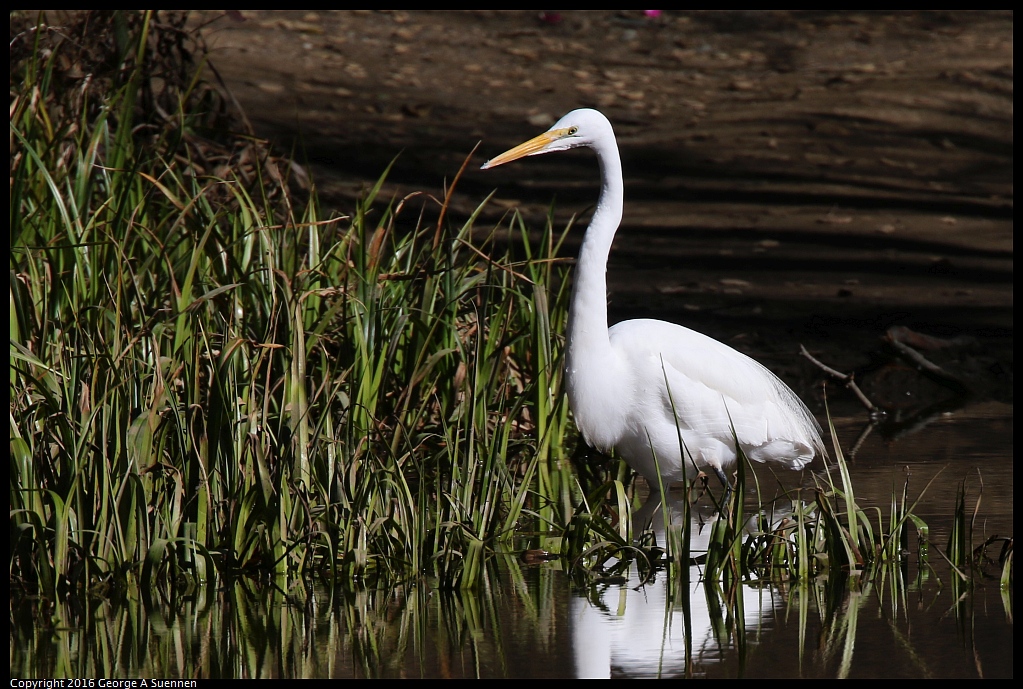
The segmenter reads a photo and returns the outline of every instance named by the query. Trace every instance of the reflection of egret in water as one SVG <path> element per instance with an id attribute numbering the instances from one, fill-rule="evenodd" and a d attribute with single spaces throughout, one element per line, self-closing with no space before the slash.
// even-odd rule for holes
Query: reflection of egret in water
<path id="1" fill-rule="evenodd" d="M 736 587 L 736 596 L 741 596 L 741 601 L 728 606 L 720 597 L 720 589 L 715 582 L 704 582 L 699 565 L 690 566 L 689 583 L 673 585 L 664 570 L 641 587 L 637 587 L 638 575 L 633 564 L 629 584 L 590 588 L 590 598 L 576 597 L 571 602 L 572 630 L 576 677 L 641 676 L 675 676 L 687 672 L 687 629 L 693 663 L 698 666 L 717 663 L 734 642 L 727 622 L 735 611 L 740 611 L 746 631 L 758 628 L 780 602 L 775 600 L 770 589 L 742 585 Z M 692 506 L 691 554 L 696 558 L 706 552 L 716 513 Z M 665 543 L 665 521 L 660 500 L 653 496 L 632 516 L 637 527 L 649 522 L 659 545 Z M 682 530 L 683 498 L 669 496 L 670 530 Z"/>

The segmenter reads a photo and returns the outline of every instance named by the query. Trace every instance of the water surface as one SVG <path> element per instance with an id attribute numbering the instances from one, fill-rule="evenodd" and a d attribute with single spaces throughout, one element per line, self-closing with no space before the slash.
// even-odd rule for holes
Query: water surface
<path id="1" fill-rule="evenodd" d="M 900 573 L 903 586 L 848 583 L 829 593 L 823 586 L 747 583 L 728 594 L 719 586 L 702 584 L 700 567 L 691 567 L 689 584 L 668 577 L 664 570 L 643 582 L 633 567 L 626 579 L 571 579 L 561 561 L 527 566 L 513 553 L 498 559 L 478 592 L 442 592 L 424 582 L 388 590 L 345 592 L 320 583 L 240 580 L 165 600 L 155 593 L 69 602 L 49 607 L 37 601 L 12 598 L 10 646 L 11 677 L 133 678 L 138 677 L 617 677 L 1013 677 L 1012 591 L 1002 592 L 995 577 L 978 575 L 971 586 L 959 584 L 937 552 L 947 541 L 957 487 L 967 480 L 971 505 L 981 496 L 974 545 L 993 535 L 1013 535 L 1012 407 L 991 403 L 939 416 L 915 433 L 893 440 L 876 431 L 865 438 L 852 461 L 853 479 L 860 504 L 876 504 L 886 511 L 894 489 L 909 479 L 911 497 L 923 492 L 915 511 L 931 525 L 929 566 L 911 555 Z M 810 487 L 812 476 L 779 476 L 759 471 L 763 494 L 781 485 Z M 845 446 L 861 434 L 863 418 L 839 419 L 837 433 Z M 704 533 L 695 528 L 694 549 Z"/>

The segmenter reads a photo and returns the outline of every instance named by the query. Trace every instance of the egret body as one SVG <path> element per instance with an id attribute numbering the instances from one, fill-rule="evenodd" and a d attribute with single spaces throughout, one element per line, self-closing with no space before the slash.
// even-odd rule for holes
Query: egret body
<path id="1" fill-rule="evenodd" d="M 568 325 L 565 378 L 571 411 L 586 443 L 605 453 L 614 450 L 657 490 L 659 473 L 664 485 L 710 470 L 724 481 L 737 460 L 735 440 L 750 459 L 799 470 L 824 451 L 819 425 L 799 398 L 779 378 L 753 359 L 711 338 L 675 324 L 653 319 L 627 320 L 607 328 L 606 265 L 612 242 L 623 216 L 624 186 L 619 151 L 611 124 L 603 114 L 590 108 L 569 112 L 548 131 L 486 162 L 484 170 L 528 156 L 582 147 L 594 149 L 599 162 L 602 185 L 597 205 L 581 246 L 575 270 Z"/>

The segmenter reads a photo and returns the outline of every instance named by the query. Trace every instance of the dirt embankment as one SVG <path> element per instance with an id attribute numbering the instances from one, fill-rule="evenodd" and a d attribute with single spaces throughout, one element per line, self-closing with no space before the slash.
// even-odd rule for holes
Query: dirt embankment
<path id="1" fill-rule="evenodd" d="M 565 112 L 580 106 L 598 107 L 613 120 L 622 150 L 627 189 L 625 217 L 609 264 L 612 320 L 648 315 L 684 323 L 752 353 L 789 378 L 816 374 L 795 356 L 800 342 L 842 368 L 864 367 L 887 327 L 898 324 L 939 336 L 972 335 L 996 397 L 1012 399 L 1013 15 L 1007 12 L 838 13 L 834 12 L 664 12 L 652 18 L 639 11 L 563 12 L 367 12 L 248 12 L 227 16 L 202 13 L 213 62 L 258 133 L 295 149 L 310 164 L 322 194 L 341 209 L 396 158 L 387 189 L 396 196 L 415 190 L 439 191 L 479 140 L 478 163 L 546 128 Z M 558 220 L 586 210 L 597 197 L 597 169 L 591 153 L 582 152 L 527 161 L 486 173 L 471 166 L 459 184 L 452 213 L 467 213 L 495 188 L 498 192 L 485 217 L 494 221 L 514 206 L 539 223 L 555 199 Z"/>

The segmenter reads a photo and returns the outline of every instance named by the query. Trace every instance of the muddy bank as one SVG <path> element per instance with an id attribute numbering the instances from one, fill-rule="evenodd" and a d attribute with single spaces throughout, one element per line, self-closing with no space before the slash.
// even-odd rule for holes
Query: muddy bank
<path id="1" fill-rule="evenodd" d="M 1012 13 L 665 12 L 653 19 L 640 12 L 566 12 L 541 18 L 532 12 L 470 12 L 247 12 L 229 17 L 201 14 L 215 67 L 259 134 L 298 151 L 330 204 L 342 211 L 397 156 L 386 191 L 393 196 L 423 189 L 438 194 L 476 144 L 483 141 L 453 200 L 452 214 L 466 214 L 496 188 L 484 220 L 494 224 L 512 207 L 541 223 L 553 201 L 558 223 L 587 210 L 597 195 L 597 165 L 589 152 L 533 159 L 487 173 L 476 169 L 485 159 L 537 133 L 570 109 L 585 106 L 601 108 L 617 127 L 627 186 L 626 213 L 609 264 L 612 321 L 643 315 L 681 322 L 754 354 L 795 384 L 809 384 L 819 374 L 797 355 L 799 342 L 844 370 L 876 368 L 884 332 L 894 324 L 941 337 L 971 336 L 975 344 L 950 356 L 977 376 L 979 395 L 1012 400 L 1013 22 Z"/>

